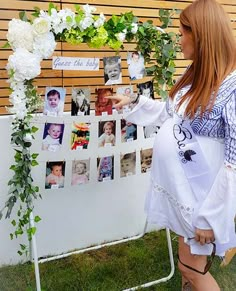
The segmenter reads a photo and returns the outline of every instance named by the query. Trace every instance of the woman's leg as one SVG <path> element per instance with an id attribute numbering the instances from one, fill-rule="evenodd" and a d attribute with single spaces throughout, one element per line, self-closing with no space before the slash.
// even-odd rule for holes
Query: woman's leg
<path id="1" fill-rule="evenodd" d="M 203 275 L 198 273 L 184 266 L 183 266 L 179 261 L 178 266 L 183 278 L 184 278 L 183 283 L 187 281 L 189 281 L 192 287 L 192 291 L 220 291 L 220 289 L 217 283 L 208 271 L 205 275 Z M 179 256 L 181 261 L 186 264 L 198 270 L 204 270 L 204 268 L 206 264 L 206 256 L 198 255 L 192 255 L 190 252 L 190 248 L 186 243 L 185 245 L 183 237 L 179 237 Z"/>

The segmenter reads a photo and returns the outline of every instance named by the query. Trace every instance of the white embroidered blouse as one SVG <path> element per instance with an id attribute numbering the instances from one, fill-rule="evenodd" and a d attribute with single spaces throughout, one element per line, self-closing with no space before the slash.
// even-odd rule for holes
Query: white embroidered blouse
<path id="1" fill-rule="evenodd" d="M 139 102 L 127 116 L 127 120 L 138 125 L 145 126 L 153 124 L 163 124 L 154 142 L 153 155 L 153 160 L 151 172 L 151 185 L 147 194 L 146 207 L 150 221 L 156 223 L 161 227 L 167 227 L 183 237 L 193 237 L 195 227 L 202 229 L 213 229 L 215 235 L 217 246 L 217 253 L 223 255 L 225 250 L 236 245 L 235 221 L 234 220 L 236 212 L 236 70 L 227 77 L 221 85 L 212 109 L 209 113 L 205 113 L 202 118 L 197 113 L 190 123 L 215 178 L 210 190 L 206 198 L 199 202 L 196 196 L 193 192 L 179 163 L 174 144 L 173 137 L 173 112 L 181 116 L 181 108 L 176 112 L 176 105 L 188 88 L 185 88 L 179 92 L 173 101 L 164 102 L 148 99 L 141 95 Z M 192 253 L 201 254 L 208 254 L 210 251 L 207 245 L 203 247 L 196 243 L 191 248 Z"/>

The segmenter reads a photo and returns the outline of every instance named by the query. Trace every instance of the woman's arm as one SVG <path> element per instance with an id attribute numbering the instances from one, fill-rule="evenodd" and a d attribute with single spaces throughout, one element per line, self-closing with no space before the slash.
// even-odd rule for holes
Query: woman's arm
<path id="1" fill-rule="evenodd" d="M 132 110 L 125 116 L 125 119 L 133 123 L 141 126 L 154 125 L 160 125 L 166 120 L 171 117 L 170 116 L 167 110 L 167 103 L 163 101 L 155 100 L 146 97 L 141 95 L 140 96 L 132 95 L 131 97 L 119 94 L 107 97 L 112 100 L 113 100 L 115 108 L 119 109 L 126 105 L 132 104 L 133 106 Z"/>

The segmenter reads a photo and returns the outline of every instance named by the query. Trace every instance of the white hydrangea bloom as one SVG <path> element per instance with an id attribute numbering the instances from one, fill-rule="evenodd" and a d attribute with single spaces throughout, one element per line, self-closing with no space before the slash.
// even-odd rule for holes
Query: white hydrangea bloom
<path id="1" fill-rule="evenodd" d="M 88 16 L 86 17 L 82 20 L 80 21 L 79 26 L 81 30 L 82 31 L 89 27 L 93 24 L 94 21 L 92 17 Z"/>
<path id="2" fill-rule="evenodd" d="M 27 112 L 26 105 L 26 98 L 25 91 L 20 89 L 21 90 L 17 89 L 14 91 L 13 91 L 9 97 L 9 100 L 13 106 L 9 108 L 8 109 L 9 112 L 16 115 L 17 118 L 22 119 L 26 116 Z M 23 83 L 18 83 L 19 87 L 20 88 L 22 84 Z"/>
<path id="3" fill-rule="evenodd" d="M 99 18 L 94 22 L 94 26 L 95 28 L 99 28 L 99 27 L 103 26 L 104 23 L 106 19 L 103 13 L 100 13 Z"/>
<path id="4" fill-rule="evenodd" d="M 17 91 L 14 91 L 10 94 L 9 99 L 9 100 L 13 106 L 14 106 L 22 102 L 23 101 L 24 103 L 25 97 L 26 99 L 25 92 L 23 91 L 15 90 Z"/>
<path id="5" fill-rule="evenodd" d="M 40 58 L 32 53 L 28 52 L 26 49 L 22 48 L 17 48 L 13 54 L 9 56 L 8 61 L 7 67 L 6 67 L 9 74 L 10 74 L 12 70 L 14 73 L 12 80 L 19 81 L 29 80 L 34 78 L 39 75 L 41 71 L 40 62 Z"/>
<path id="6" fill-rule="evenodd" d="M 91 6 L 88 4 L 84 5 L 82 7 L 86 15 L 89 15 L 96 11 L 96 8 L 93 6 Z"/>
<path id="7" fill-rule="evenodd" d="M 45 34 L 49 32 L 51 28 L 51 23 L 49 19 L 48 18 L 38 17 L 39 18 L 35 18 L 33 22 L 33 31 L 36 36 L 41 36 L 39 35 Z"/>
<path id="8" fill-rule="evenodd" d="M 65 28 L 65 23 L 62 22 L 62 19 L 56 9 L 53 8 L 51 11 L 51 15 L 50 17 L 51 21 L 51 25 L 53 30 L 56 34 L 61 33 L 62 33 L 62 32 Z"/>
<path id="9" fill-rule="evenodd" d="M 138 28 L 138 24 L 136 23 L 132 23 L 131 26 L 131 33 L 135 34 L 137 32 Z"/>
<path id="10" fill-rule="evenodd" d="M 122 42 L 124 41 L 126 37 L 127 29 L 125 29 L 121 32 L 116 34 L 117 39 Z"/>
<path id="11" fill-rule="evenodd" d="M 58 13 L 58 15 L 61 19 L 61 23 L 62 21 L 61 25 L 64 24 L 64 28 L 62 29 L 68 29 L 68 30 L 75 26 L 76 22 L 75 21 L 75 14 L 71 9 L 65 8 L 67 9 L 60 10 Z M 67 21 L 67 17 L 70 17 L 72 21 L 70 22 Z"/>
<path id="12" fill-rule="evenodd" d="M 34 54 L 39 56 L 42 59 L 48 59 L 53 53 L 56 47 L 56 43 L 54 35 L 52 32 L 48 32 L 48 33 L 37 37 L 35 40 L 33 47 L 33 52 Z"/>
<path id="13" fill-rule="evenodd" d="M 26 84 L 25 86 L 23 81 L 19 82 L 18 82 L 14 80 L 7 80 L 9 81 L 6 81 L 10 83 L 10 87 L 13 91 L 17 91 L 17 90 L 25 92 L 26 88 Z"/>
<path id="14" fill-rule="evenodd" d="M 22 103 L 17 103 L 15 106 L 8 108 L 8 111 L 13 114 L 14 114 L 16 118 L 20 119 L 24 119 L 27 114 L 26 103 L 24 102 L 20 102 Z"/>
<path id="15" fill-rule="evenodd" d="M 24 48 L 29 51 L 32 51 L 34 38 L 32 25 L 30 23 L 17 19 L 13 19 L 9 22 L 8 26 L 7 39 L 11 46 L 14 51 L 18 48 Z"/>

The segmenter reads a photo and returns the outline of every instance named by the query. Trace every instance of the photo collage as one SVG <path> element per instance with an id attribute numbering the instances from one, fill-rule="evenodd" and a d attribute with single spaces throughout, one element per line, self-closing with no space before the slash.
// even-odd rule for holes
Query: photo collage
<path id="1" fill-rule="evenodd" d="M 68 143 L 71 151 L 85 151 L 90 148 L 91 136 L 91 132 L 96 126 L 97 136 L 96 141 L 98 149 L 101 148 L 116 147 L 119 135 L 118 145 L 130 142 L 137 141 L 138 137 L 137 130 L 137 126 L 125 120 L 123 116 L 117 119 L 116 116 L 130 111 L 129 105 L 118 111 L 114 110 L 111 99 L 105 98 L 114 94 L 124 94 L 128 96 L 133 93 L 133 85 L 122 86 L 122 79 L 121 58 L 117 56 L 103 58 L 104 68 L 104 84 L 110 87 L 96 88 L 94 91 L 95 95 L 94 110 L 91 110 L 91 93 L 90 88 L 85 88 L 81 87 L 71 89 L 71 116 L 77 116 L 77 118 L 72 120 L 70 127 L 70 142 L 64 140 L 64 135 L 65 127 L 69 126 L 63 122 L 59 122 L 60 118 L 56 118 L 57 122 L 45 122 L 43 132 L 41 151 L 55 152 L 59 152 L 64 144 Z M 142 150 L 125 153 L 120 153 L 120 178 L 130 176 L 136 174 L 136 154 L 140 154 L 140 173 L 145 173 L 150 170 L 152 158 L 152 148 Z M 60 117 L 63 115 L 66 92 L 66 88 L 56 87 L 46 87 L 43 115 L 53 117 Z M 53 189 L 64 188 L 66 161 L 47 161 L 46 166 L 45 185 L 45 189 Z M 76 159 L 72 161 L 71 178 L 71 186 L 90 183 L 90 159 Z M 97 157 L 97 181 L 101 182 L 114 179 L 114 155 L 106 155 L 105 151 L 103 157 Z M 128 53 L 127 59 L 128 69 L 130 80 L 141 80 L 145 75 L 144 59 L 139 52 Z M 136 88 L 137 94 L 143 95 L 149 98 L 154 98 L 153 81 L 143 82 L 137 83 Z M 143 128 L 143 138 L 150 138 L 157 134 L 159 126 L 151 125 Z M 83 119 L 94 115 L 102 117 L 95 122 Z M 110 85 L 116 85 L 115 89 Z M 105 116 L 105 120 L 101 119 Z"/>

